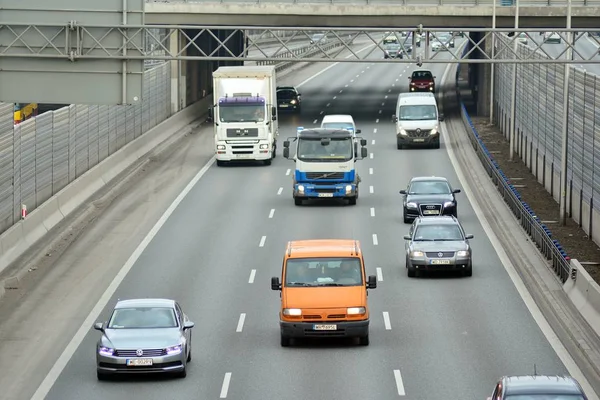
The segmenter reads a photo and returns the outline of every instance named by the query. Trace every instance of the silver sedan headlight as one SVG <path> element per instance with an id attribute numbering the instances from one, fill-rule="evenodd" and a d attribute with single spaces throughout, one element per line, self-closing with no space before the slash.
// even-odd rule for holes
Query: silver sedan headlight
<path id="1" fill-rule="evenodd" d="M 414 258 L 420 257 L 424 257 L 424 252 L 420 251 L 411 251 L 411 254 L 410 252 L 411 257 L 416 257 Z"/>
<path id="2" fill-rule="evenodd" d="M 465 250 L 461 251 L 458 251 L 456 254 L 457 257 L 468 257 L 470 254 L 470 252 Z"/>

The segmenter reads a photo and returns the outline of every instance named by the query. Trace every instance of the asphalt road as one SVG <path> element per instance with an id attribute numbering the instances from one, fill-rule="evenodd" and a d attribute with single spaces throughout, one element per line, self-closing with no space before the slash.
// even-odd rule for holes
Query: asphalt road
<path id="1" fill-rule="evenodd" d="M 586 71 L 600 76 L 600 57 L 598 54 L 599 47 L 597 38 L 588 37 L 587 33 L 576 41 L 573 53 L 574 60 L 583 60 L 596 59 L 598 63 L 592 64 L 580 64 L 574 63 L 573 66 L 586 70 Z M 544 43 L 541 48 L 548 54 L 555 58 L 565 58 L 567 45 L 566 47 L 564 40 L 560 43 Z M 533 37 L 538 44 L 542 41 L 542 36 L 534 33 Z M 533 48 L 537 47 L 537 45 L 530 42 L 529 46 Z M 561 36 L 566 37 L 564 33 Z"/>
<path id="2" fill-rule="evenodd" d="M 96 381 L 94 351 L 98 333 L 91 329 L 48 394 L 47 399 L 66 400 L 127 398 L 148 400 L 229 398 L 234 399 L 393 399 L 401 394 L 408 399 L 486 399 L 501 374 L 532 374 L 535 362 L 538 373 L 559 374 L 568 373 L 530 314 L 491 245 L 464 194 L 459 195 L 459 216 L 468 233 L 474 233 L 474 275 L 470 278 L 453 277 L 408 279 L 405 272 L 402 236 L 409 230 L 402 222 L 401 199 L 398 193 L 414 175 L 443 175 L 458 187 L 458 180 L 443 144 L 440 150 L 397 150 L 391 118 L 398 93 L 406 90 L 411 67 L 387 64 L 339 64 L 329 69 L 302 86 L 303 108 L 301 115 L 280 116 L 280 140 L 295 134 L 295 127 L 317 125 L 324 113 L 351 113 L 368 141 L 370 157 L 357 163 L 362 178 L 361 197 L 356 206 L 322 203 L 312 206 L 295 207 L 291 195 L 293 162 L 278 157 L 271 166 L 211 167 L 158 232 L 118 288 L 101 317 L 106 318 L 117 298 L 167 297 L 179 300 L 196 325 L 193 338 L 194 357 L 185 380 L 151 378 L 100 382 Z M 308 343 L 298 347 L 280 348 L 278 318 L 279 294 L 270 290 L 270 276 L 279 275 L 286 241 L 307 238 L 358 238 L 362 243 L 369 274 L 380 275 L 379 288 L 370 292 L 371 322 L 371 346 L 361 347 L 340 343 Z M 436 64 L 431 67 L 440 82 L 446 65 Z M 279 84 L 298 83 L 298 79 L 287 79 Z M 390 325 L 384 324 L 384 312 L 389 314 Z"/>

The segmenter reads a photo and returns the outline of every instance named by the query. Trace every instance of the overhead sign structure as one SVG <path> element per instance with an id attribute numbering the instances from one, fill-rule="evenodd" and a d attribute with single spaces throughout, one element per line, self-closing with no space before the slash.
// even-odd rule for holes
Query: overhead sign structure
<path id="1" fill-rule="evenodd" d="M 142 89 L 145 48 L 145 31 L 138 26 L 144 25 L 144 0 L 0 0 L 0 102 L 71 104 L 136 104 L 142 101 Z M 139 57 L 134 60 L 127 57 Z"/>

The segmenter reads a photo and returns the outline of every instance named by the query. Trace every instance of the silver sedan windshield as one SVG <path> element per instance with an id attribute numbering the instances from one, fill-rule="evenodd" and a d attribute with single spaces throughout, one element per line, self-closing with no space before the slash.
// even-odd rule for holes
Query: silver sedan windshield
<path id="1" fill-rule="evenodd" d="M 137 307 L 139 308 L 123 308 L 115 309 L 108 325 L 108 329 L 140 329 L 163 328 L 176 328 L 178 325 L 173 309 L 169 308 Z"/>
<path id="2" fill-rule="evenodd" d="M 423 225 L 418 227 L 415 232 L 413 241 L 463 241 L 464 238 L 460 229 L 457 225 L 443 224 L 445 225 Z"/>

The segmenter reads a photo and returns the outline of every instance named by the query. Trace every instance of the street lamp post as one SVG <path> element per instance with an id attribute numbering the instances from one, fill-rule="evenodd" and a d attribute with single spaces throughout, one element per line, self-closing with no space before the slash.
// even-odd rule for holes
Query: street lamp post
<path id="1" fill-rule="evenodd" d="M 516 143 L 515 144 L 516 136 L 516 124 L 515 120 L 516 112 L 516 101 L 517 79 L 517 63 L 513 63 L 512 83 L 511 100 L 510 121 L 509 132 L 510 136 L 509 143 L 510 150 L 509 151 L 509 161 L 513 161 L 515 151 Z M 519 28 L 519 0 L 516 0 L 515 15 L 515 29 L 513 39 L 513 49 L 514 57 L 516 57 L 518 46 L 518 41 L 516 36 L 518 35 L 517 29 Z"/>
<path id="2" fill-rule="evenodd" d="M 560 203 L 559 214 L 561 226 L 566 224 L 567 183 L 568 185 L 567 172 L 568 164 L 567 160 L 568 154 L 568 111 L 570 68 L 569 64 L 565 62 L 564 69 L 563 95 L 562 132 L 561 161 L 560 180 Z M 574 41 L 572 32 L 567 32 L 566 38 L 567 42 L 566 60 L 573 60 L 573 51 Z M 572 0 L 567 0 L 567 10 L 566 29 L 571 30 L 572 8 Z"/>
<path id="3" fill-rule="evenodd" d="M 495 82 L 495 64 L 496 63 L 492 62 L 490 72 L 491 75 L 490 80 L 490 101 L 489 105 L 490 111 L 490 117 L 489 121 L 492 125 L 494 121 L 494 98 L 495 92 L 494 88 Z M 493 3 L 492 26 L 491 45 L 491 58 L 493 62 L 495 58 L 495 41 L 496 31 L 495 33 L 496 25 L 496 8 L 497 0 L 494 0 Z"/>

